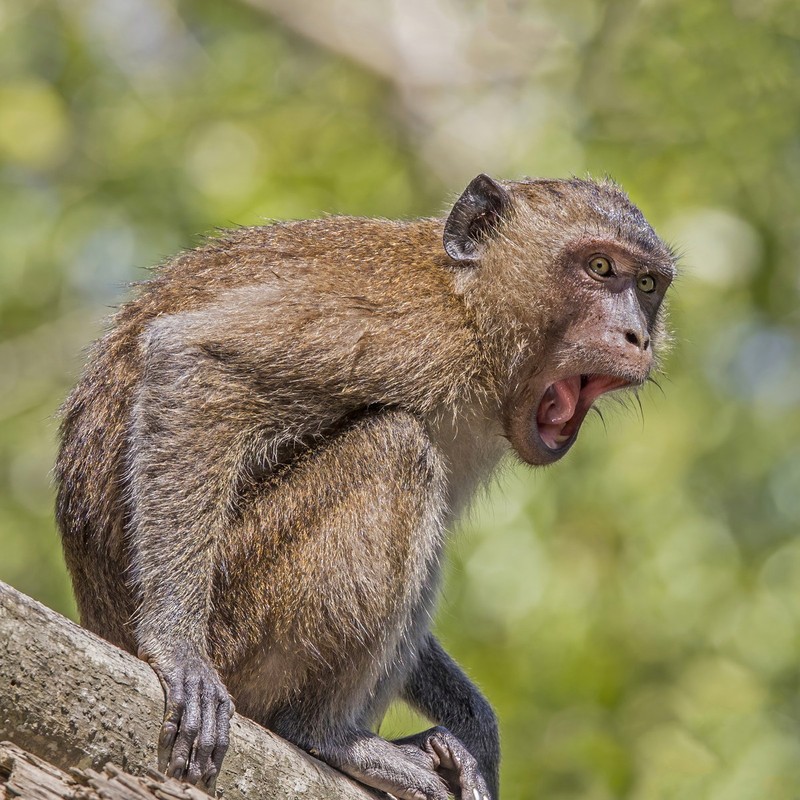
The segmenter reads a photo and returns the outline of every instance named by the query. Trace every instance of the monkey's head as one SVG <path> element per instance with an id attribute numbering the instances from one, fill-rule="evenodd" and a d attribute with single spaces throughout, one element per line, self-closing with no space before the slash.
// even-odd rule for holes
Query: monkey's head
<path id="1" fill-rule="evenodd" d="M 664 339 L 662 300 L 675 274 L 675 257 L 628 198 L 614 183 L 579 180 L 543 180 L 499 183 L 482 174 L 473 180 L 455 204 L 444 226 L 444 248 L 457 265 L 457 286 L 476 314 L 489 358 L 507 436 L 520 458 L 533 465 L 553 464 L 571 448 L 589 409 L 598 397 L 612 391 L 638 387 L 647 380 Z"/>

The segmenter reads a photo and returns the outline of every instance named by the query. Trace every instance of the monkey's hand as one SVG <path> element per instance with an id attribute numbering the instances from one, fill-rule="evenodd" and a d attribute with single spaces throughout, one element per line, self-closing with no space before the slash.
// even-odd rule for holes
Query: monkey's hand
<path id="1" fill-rule="evenodd" d="M 394 744 L 407 752 L 422 751 L 430 757 L 433 763 L 433 768 L 444 781 L 457 800 L 492 800 L 487 784 L 479 770 L 478 763 L 462 742 L 444 727 L 439 726 L 421 733 L 395 741 Z"/>
<path id="2" fill-rule="evenodd" d="M 231 698 L 217 672 L 194 646 L 186 644 L 166 652 L 162 649 L 140 649 L 140 657 L 149 662 L 159 678 L 165 693 L 165 714 L 159 737 L 159 767 L 169 776 L 194 784 L 198 784 L 212 792 L 229 742 L 229 727 L 234 708 Z"/>

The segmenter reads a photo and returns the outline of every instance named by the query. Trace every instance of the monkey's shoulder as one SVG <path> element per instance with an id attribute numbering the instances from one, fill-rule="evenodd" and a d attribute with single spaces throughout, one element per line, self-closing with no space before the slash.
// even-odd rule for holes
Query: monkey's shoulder
<path id="1" fill-rule="evenodd" d="M 328 217 L 223 231 L 192 250 L 184 251 L 155 269 L 153 278 L 138 284 L 133 298 L 124 305 L 116 321 L 122 322 L 196 310 L 218 304 L 238 290 L 237 304 L 250 297 L 254 303 L 279 297 L 287 304 L 341 302 L 343 307 L 353 303 L 364 307 L 392 305 L 443 297 L 451 292 L 453 277 L 452 265 L 442 249 L 442 220 L 433 219 L 402 221 L 348 217 Z"/>

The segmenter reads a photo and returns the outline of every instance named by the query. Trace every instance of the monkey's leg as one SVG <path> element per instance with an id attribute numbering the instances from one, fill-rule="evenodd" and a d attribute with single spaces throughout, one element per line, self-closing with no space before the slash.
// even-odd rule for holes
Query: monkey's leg
<path id="1" fill-rule="evenodd" d="M 328 733 L 319 739 L 304 737 L 298 738 L 295 729 L 296 721 L 291 721 L 287 730 L 278 724 L 271 727 L 327 763 L 368 786 L 387 792 L 400 800 L 445 800 L 452 794 L 459 800 L 494 800 L 480 772 L 477 761 L 460 741 L 446 729 L 439 727 L 418 735 L 392 743 L 362 729 L 342 730 L 335 734 Z"/>
<path id="2" fill-rule="evenodd" d="M 497 720 L 489 703 L 443 648 L 433 635 L 428 634 L 417 662 L 407 679 L 402 694 L 403 699 L 427 717 L 443 726 L 399 741 L 398 744 L 413 744 L 429 752 L 433 750 L 441 760 L 440 770 L 450 785 L 457 777 L 463 789 L 471 788 L 477 798 L 488 786 L 488 793 L 493 800 L 498 799 L 499 739 Z M 475 778 L 471 761 L 477 762 L 479 776 L 485 778 L 484 789 Z"/>
<path id="3" fill-rule="evenodd" d="M 223 615 L 229 603 L 242 608 L 238 593 L 258 586 L 263 595 L 248 607 L 265 609 L 265 630 L 270 632 L 263 651 L 267 660 L 283 646 L 287 657 L 262 678 L 240 685 L 235 675 L 229 684 L 241 712 L 254 715 L 272 730 L 365 784 L 391 793 L 401 800 L 445 800 L 449 789 L 441 775 L 460 757 L 476 775 L 478 765 L 452 737 L 433 737 L 431 748 L 393 744 L 367 731 L 361 721 L 383 678 L 398 689 L 424 635 L 434 595 L 446 512 L 445 468 L 420 419 L 397 409 L 368 413 L 294 465 L 278 484 L 267 484 L 242 517 L 241 529 L 231 532 L 226 558 L 231 584 L 215 605 Z M 272 676 L 278 680 L 291 669 L 297 670 L 280 699 L 258 713 L 259 694 L 276 691 Z M 484 783 L 477 777 L 472 785 L 488 797 Z M 457 794 L 462 783 L 454 780 L 452 788 Z M 242 549 L 241 541 L 259 543 Z"/>

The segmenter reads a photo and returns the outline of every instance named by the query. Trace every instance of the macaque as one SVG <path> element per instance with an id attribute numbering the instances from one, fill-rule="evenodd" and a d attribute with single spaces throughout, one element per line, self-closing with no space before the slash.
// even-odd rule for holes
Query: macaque
<path id="1" fill-rule="evenodd" d="M 651 373 L 664 336 L 661 306 L 675 271 L 673 254 L 616 184 L 575 179 L 498 181 L 479 174 L 445 217 L 403 222 L 337 217 L 234 230 L 170 261 L 117 312 L 63 409 L 56 515 L 83 625 L 150 663 L 163 685 L 167 705 L 159 745 L 168 774 L 213 789 L 228 742 L 229 720 L 236 709 L 348 775 L 401 800 L 498 800 L 499 738 L 493 708 L 428 629 L 437 597 L 445 538 L 461 512 L 508 451 L 530 466 L 553 464 L 571 450 L 588 410 L 603 393 L 640 387 Z M 374 734 L 390 702 L 399 697 L 437 726 L 415 736 L 391 742 Z"/>

